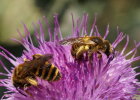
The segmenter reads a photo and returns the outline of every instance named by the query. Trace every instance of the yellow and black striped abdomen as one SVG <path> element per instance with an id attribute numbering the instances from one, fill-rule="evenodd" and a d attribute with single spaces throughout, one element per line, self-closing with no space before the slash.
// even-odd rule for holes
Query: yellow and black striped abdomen
<path id="1" fill-rule="evenodd" d="M 38 67 L 37 71 L 36 72 L 36 76 L 37 76 L 44 80 L 51 81 L 56 81 L 60 79 L 61 77 L 61 75 L 59 69 L 55 66 L 54 65 L 47 62 L 43 65 L 45 66 Z"/>

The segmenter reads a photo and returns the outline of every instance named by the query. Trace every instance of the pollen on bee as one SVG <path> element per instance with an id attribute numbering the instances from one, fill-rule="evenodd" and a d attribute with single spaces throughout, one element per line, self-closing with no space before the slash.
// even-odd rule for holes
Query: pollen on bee
<path id="1" fill-rule="evenodd" d="M 35 80 L 31 78 L 26 78 L 27 81 L 31 84 L 35 86 L 39 85 L 37 84 L 39 83 Z"/>
<path id="2" fill-rule="evenodd" d="M 88 50 L 89 48 L 89 46 L 87 44 L 85 47 L 85 50 Z"/>

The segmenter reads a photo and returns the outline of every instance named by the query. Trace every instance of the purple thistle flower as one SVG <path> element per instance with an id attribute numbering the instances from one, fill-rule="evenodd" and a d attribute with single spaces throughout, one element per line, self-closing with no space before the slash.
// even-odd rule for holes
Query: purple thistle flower
<path id="1" fill-rule="evenodd" d="M 96 52 L 93 56 L 92 63 L 84 60 L 80 62 L 76 62 L 74 58 L 71 55 L 71 45 L 65 46 L 67 45 L 61 45 L 57 43 L 63 39 L 58 20 L 57 16 L 54 16 L 54 31 L 52 32 L 50 27 L 46 18 L 44 18 L 48 28 L 48 32 L 50 41 L 46 41 L 44 38 L 44 30 L 40 21 L 38 23 L 40 27 L 39 33 L 37 29 L 34 24 L 35 30 L 35 36 L 38 42 L 39 46 L 35 47 L 33 43 L 31 38 L 30 33 L 24 24 L 24 31 L 27 37 L 22 37 L 19 31 L 19 33 L 22 38 L 21 41 L 14 39 L 15 41 L 20 43 L 27 49 L 23 51 L 22 56 L 18 58 L 13 55 L 8 51 L 2 47 L 0 47 L 4 52 L 0 52 L 0 55 L 4 57 L 12 63 L 14 67 L 11 67 L 10 72 L 0 60 L 0 62 L 3 67 L 7 73 L 0 73 L 0 75 L 7 76 L 9 78 L 0 80 L 0 86 L 3 86 L 7 88 L 7 90 L 2 98 L 4 100 L 135 100 L 134 96 L 139 94 L 140 83 L 138 81 L 135 77 L 139 74 L 134 71 L 138 67 L 132 68 L 131 65 L 134 61 L 140 60 L 140 56 L 135 57 L 136 51 L 140 44 L 140 43 L 137 43 L 135 48 L 125 54 L 124 52 L 127 48 L 128 43 L 129 41 L 129 37 L 122 34 L 122 32 L 119 32 L 117 38 L 112 44 L 114 49 L 126 36 L 127 41 L 122 51 L 116 51 L 108 57 L 103 52 L 101 60 L 98 58 Z M 24 62 L 24 57 L 31 60 L 33 54 L 53 54 L 53 64 L 57 66 L 61 72 L 62 76 L 61 80 L 54 82 L 50 82 L 37 78 L 39 85 L 39 87 L 32 86 L 28 88 L 29 92 L 34 96 L 28 96 L 30 95 L 25 96 L 18 92 L 16 88 L 13 85 L 11 81 L 12 72 L 15 67 Z M 82 19 L 78 19 L 76 26 L 72 16 L 73 25 L 72 34 L 70 37 L 78 37 L 86 35 L 93 36 L 102 36 L 98 31 L 96 24 L 96 19 L 95 19 L 90 32 L 87 31 L 87 26 L 88 16 L 85 14 Z M 105 40 L 109 33 L 109 26 L 107 26 L 107 29 L 103 37 Z M 128 59 L 125 58 L 132 54 L 132 57 Z M 115 56 L 112 60 L 112 58 L 115 54 Z M 20 90 L 23 92 L 25 91 Z"/>

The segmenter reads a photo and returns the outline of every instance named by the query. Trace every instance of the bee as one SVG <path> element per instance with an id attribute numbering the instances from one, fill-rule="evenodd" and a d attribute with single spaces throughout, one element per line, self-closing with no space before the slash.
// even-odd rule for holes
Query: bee
<path id="1" fill-rule="evenodd" d="M 87 55 L 89 59 L 93 56 L 91 55 L 96 52 L 97 53 L 99 58 L 101 58 L 102 54 L 101 56 L 101 52 L 105 53 L 108 56 L 114 51 L 112 46 L 109 42 L 109 41 L 102 38 L 103 37 L 93 36 L 83 36 L 85 37 L 72 38 L 65 40 L 60 41 L 60 44 L 65 45 L 72 45 L 71 50 L 71 54 L 74 58 L 79 60 L 83 58 L 85 53 L 86 55 L 87 53 Z"/>
<path id="2" fill-rule="evenodd" d="M 50 54 L 41 55 L 39 54 L 35 54 L 34 56 L 33 54 L 33 59 L 31 60 L 24 59 L 24 63 L 20 64 L 13 70 L 12 79 L 13 84 L 16 88 L 18 91 L 19 89 L 26 90 L 24 89 L 30 86 L 38 86 L 38 83 L 36 77 L 38 77 L 44 80 L 51 82 L 55 81 L 60 80 L 61 76 L 62 77 L 59 70 L 56 66 L 51 63 L 51 60 L 53 56 Z M 25 91 L 25 92 L 29 94 L 28 91 Z M 22 95 L 24 93 L 22 93 L 19 91 Z"/>

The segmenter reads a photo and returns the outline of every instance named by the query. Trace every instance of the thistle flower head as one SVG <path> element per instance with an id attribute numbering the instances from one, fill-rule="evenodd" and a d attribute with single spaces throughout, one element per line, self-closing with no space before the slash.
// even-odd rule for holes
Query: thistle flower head
<path id="1" fill-rule="evenodd" d="M 26 50 L 24 50 L 20 58 L 14 56 L 8 51 L 2 47 L 0 47 L 4 52 L 0 52 L 0 55 L 4 57 L 12 63 L 13 65 L 9 71 L 0 60 L 0 62 L 7 73 L 0 73 L 2 75 L 8 76 L 8 79 L 0 79 L 0 86 L 4 86 L 8 89 L 2 99 L 5 100 L 63 100 L 134 100 L 133 97 L 139 93 L 138 88 L 139 90 L 140 84 L 135 77 L 139 74 L 134 71 L 134 69 L 139 67 L 132 68 L 132 62 L 139 60 L 140 56 L 135 57 L 136 51 L 140 43 L 137 43 L 134 49 L 125 54 L 126 49 L 129 41 L 129 37 L 120 32 L 118 34 L 115 41 L 111 44 L 114 49 L 125 37 L 127 41 L 125 45 L 121 52 L 116 50 L 108 57 L 105 53 L 101 52 L 102 57 L 99 58 L 97 53 L 93 53 L 93 58 L 91 61 L 87 60 L 82 60 L 78 62 L 72 57 L 71 52 L 71 45 L 59 45 L 59 41 L 63 40 L 62 34 L 59 25 L 57 16 L 54 16 L 54 30 L 53 33 L 50 27 L 46 18 L 44 18 L 48 28 L 49 41 L 45 41 L 44 34 L 45 36 L 44 30 L 40 21 L 38 22 L 40 30 L 39 32 L 35 26 L 34 35 L 38 43 L 37 47 L 34 46 L 30 33 L 26 26 L 24 24 L 24 30 L 26 37 L 22 37 L 22 40 L 14 40 L 20 43 L 24 46 Z M 20 64 L 24 63 L 24 58 L 31 60 L 34 54 L 53 54 L 53 59 L 52 63 L 61 71 L 62 77 L 59 81 L 53 82 L 49 82 L 41 79 L 37 76 L 38 86 L 30 86 L 27 90 L 33 95 L 31 96 L 29 95 L 23 90 L 19 90 L 28 96 L 26 96 L 19 92 L 13 85 L 11 79 L 14 68 Z M 94 22 L 89 33 L 87 30 L 87 24 L 88 16 L 85 14 L 81 20 L 78 19 L 76 26 L 74 19 L 72 19 L 73 23 L 72 35 L 69 38 L 82 37 L 86 35 L 91 36 L 98 36 L 106 39 L 109 33 L 109 27 L 108 25 L 104 37 L 99 33 L 96 24 L 95 26 L 96 20 Z M 132 54 L 134 55 L 128 59 L 125 58 Z"/>

